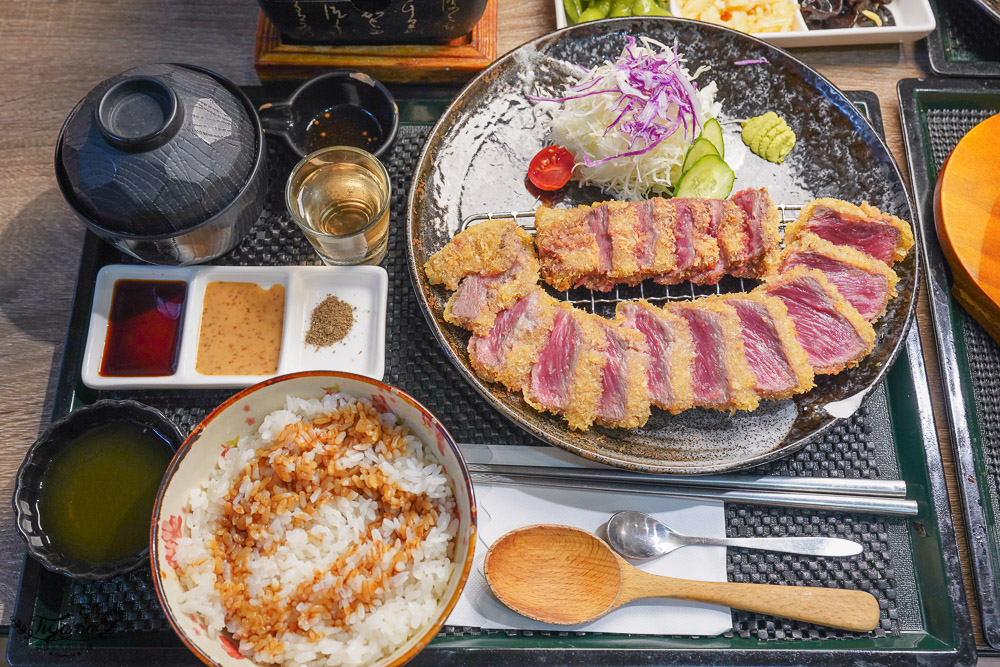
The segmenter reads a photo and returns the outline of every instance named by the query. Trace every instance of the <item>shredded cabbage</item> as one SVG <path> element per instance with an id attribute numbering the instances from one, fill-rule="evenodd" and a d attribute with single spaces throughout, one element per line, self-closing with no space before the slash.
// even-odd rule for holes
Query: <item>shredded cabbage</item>
<path id="1" fill-rule="evenodd" d="M 690 74 L 677 50 L 649 38 L 640 37 L 641 45 L 631 37 L 616 61 L 606 63 L 590 71 L 562 97 L 551 99 L 529 96 L 532 100 L 562 102 L 562 109 L 553 117 L 552 140 L 573 153 L 577 163 L 576 173 L 582 182 L 596 185 L 627 200 L 637 200 L 653 194 L 665 194 L 673 188 L 671 171 L 679 171 L 688 147 L 697 135 L 705 121 L 718 115 L 720 106 L 715 102 L 716 86 L 712 81 L 698 90 L 694 80 L 709 68 L 701 68 Z"/>

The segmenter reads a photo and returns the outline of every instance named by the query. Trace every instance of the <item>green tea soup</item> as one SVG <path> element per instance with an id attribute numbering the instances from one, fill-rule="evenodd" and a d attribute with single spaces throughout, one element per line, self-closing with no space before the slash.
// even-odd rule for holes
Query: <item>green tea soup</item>
<path id="1" fill-rule="evenodd" d="M 53 460 L 43 476 L 38 504 L 39 522 L 53 546 L 70 557 L 92 564 L 111 563 L 136 554 L 148 546 L 152 509 L 161 479 L 172 457 L 171 444 L 152 428 L 128 422 L 111 422 L 75 438 Z"/>

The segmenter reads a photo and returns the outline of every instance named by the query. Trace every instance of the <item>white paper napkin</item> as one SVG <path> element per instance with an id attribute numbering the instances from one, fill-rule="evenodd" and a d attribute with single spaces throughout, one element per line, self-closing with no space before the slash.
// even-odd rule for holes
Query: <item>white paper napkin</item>
<path id="1" fill-rule="evenodd" d="M 714 636 L 732 628 L 731 613 L 728 607 L 674 600 L 649 599 L 632 602 L 594 622 L 573 626 L 548 625 L 526 618 L 508 609 L 493 596 L 483 574 L 483 560 L 490 545 L 507 532 L 521 526 L 544 523 L 570 525 L 596 533 L 614 512 L 625 510 L 637 510 L 649 513 L 681 533 L 725 537 L 723 503 L 632 495 L 627 493 L 506 486 L 475 483 L 478 511 L 478 540 L 473 568 L 463 593 L 447 622 L 451 625 L 496 629 L 578 631 L 662 635 Z M 656 559 L 635 564 L 642 569 L 657 574 L 710 581 L 726 581 L 726 553 L 723 547 L 690 546 Z M 463 445 L 462 450 L 468 463 L 489 463 L 509 465 L 603 467 L 564 451 L 550 447 Z"/>

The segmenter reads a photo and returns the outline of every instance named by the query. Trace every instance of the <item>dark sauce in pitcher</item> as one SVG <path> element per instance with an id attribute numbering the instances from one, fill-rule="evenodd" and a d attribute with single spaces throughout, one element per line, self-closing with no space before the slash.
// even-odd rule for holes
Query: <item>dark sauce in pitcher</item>
<path id="1" fill-rule="evenodd" d="M 349 146 L 371 151 L 381 143 L 383 135 L 379 122 L 371 113 L 360 107 L 349 104 L 341 104 L 328 108 L 310 121 L 305 130 L 303 145 L 307 153 L 331 146 Z"/>

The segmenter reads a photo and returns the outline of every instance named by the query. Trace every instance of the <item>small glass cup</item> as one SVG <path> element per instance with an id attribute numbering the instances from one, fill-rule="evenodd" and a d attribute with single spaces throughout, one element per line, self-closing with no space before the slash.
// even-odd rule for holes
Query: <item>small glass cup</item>
<path id="1" fill-rule="evenodd" d="M 343 146 L 325 148 L 307 155 L 293 168 L 286 186 L 286 205 L 293 219 L 325 263 L 331 265 L 379 264 L 387 251 L 391 186 L 388 173 L 380 161 L 368 152 L 357 148 Z"/>

